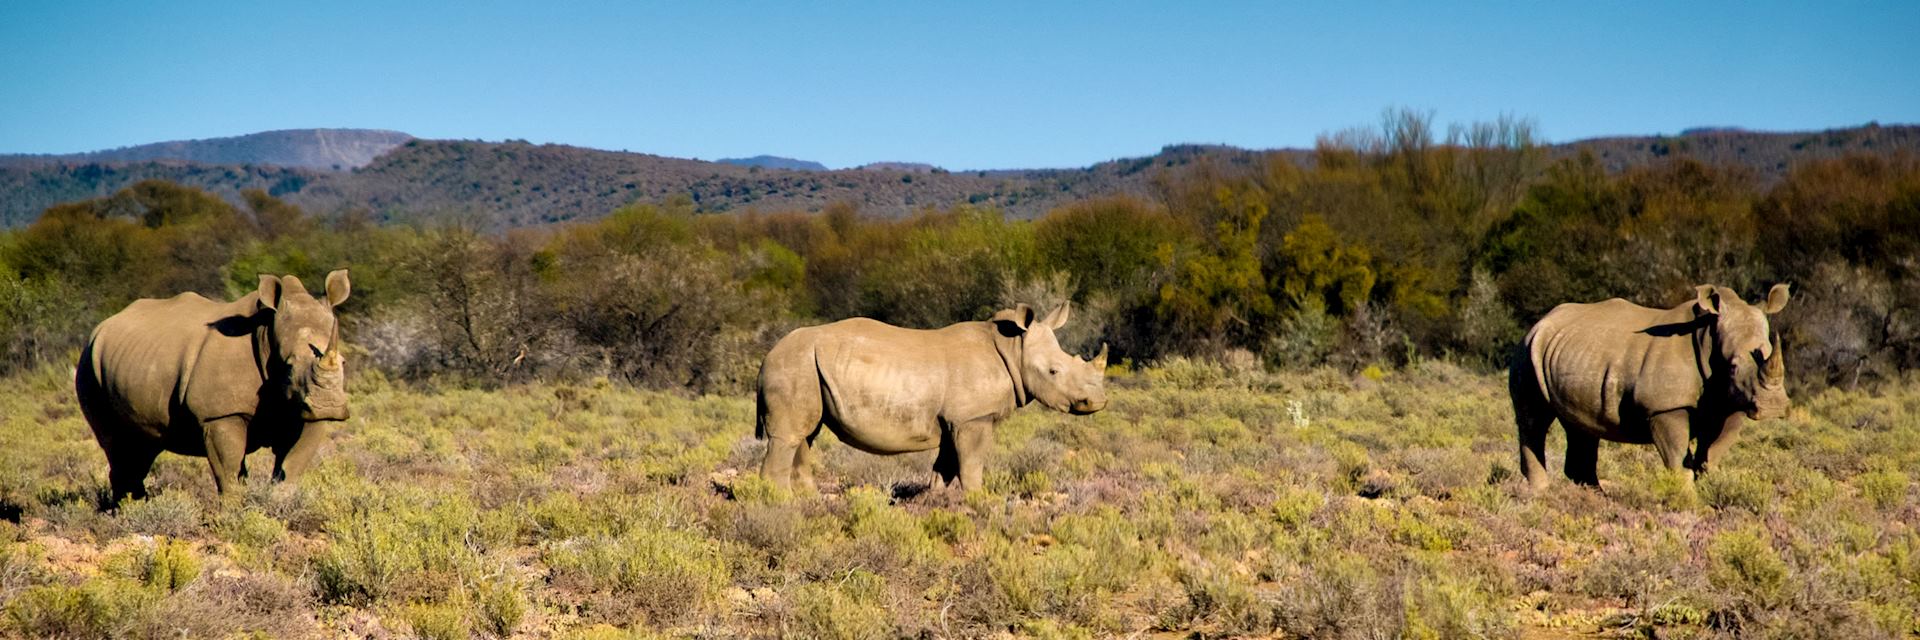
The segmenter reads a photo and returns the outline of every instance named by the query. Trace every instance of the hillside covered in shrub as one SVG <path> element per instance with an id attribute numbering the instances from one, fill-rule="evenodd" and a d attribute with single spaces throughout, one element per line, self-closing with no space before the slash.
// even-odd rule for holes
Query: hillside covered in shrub
<path id="1" fill-rule="evenodd" d="M 264 189 L 323 218 L 355 213 L 379 220 L 451 220 L 488 230 L 597 218 L 628 204 L 661 204 L 675 196 L 688 196 L 699 213 L 819 211 L 836 204 L 853 204 L 869 216 L 904 217 L 926 209 L 967 205 L 995 208 L 1014 218 L 1033 219 L 1065 204 L 1106 196 L 1151 197 L 1160 182 L 1179 179 L 1197 165 L 1246 167 L 1283 158 L 1309 167 L 1318 153 L 1311 150 L 1250 150 L 1218 145 L 1171 145 L 1150 156 L 1112 160 L 1083 168 L 949 171 L 915 163 L 878 163 L 837 171 L 794 170 L 515 141 L 499 142 L 412 140 L 394 132 L 364 132 L 371 136 L 348 160 L 326 160 L 342 152 L 331 145 L 261 150 L 242 144 L 270 134 L 245 136 L 185 155 L 153 155 L 180 144 L 172 143 L 66 157 L 0 156 L 0 226 L 21 226 L 55 204 L 108 195 L 145 179 L 163 179 L 211 191 L 239 205 L 246 189 Z M 1920 152 L 1920 127 L 1871 125 L 1818 132 L 1779 133 L 1716 129 L 1665 136 L 1602 138 L 1539 146 L 1547 159 L 1559 160 L 1591 152 L 1608 172 L 1619 172 L 1682 156 L 1715 166 L 1740 168 L 1763 185 L 1774 185 L 1798 165 L 1856 154 L 1884 156 Z M 1470 147 L 1491 144 L 1498 128 L 1455 127 L 1439 132 L 1421 115 L 1396 111 L 1387 121 L 1415 119 L 1426 128 L 1412 133 L 1433 143 Z M 1378 132 L 1360 129 L 1331 133 L 1321 146 L 1349 146 Z M 247 164 L 208 163 L 206 158 L 254 158 Z M 392 150 L 374 157 L 365 154 L 373 148 Z"/>
<path id="2" fill-rule="evenodd" d="M 194 291 L 222 300 L 249 291 L 261 272 L 296 274 L 313 281 L 332 268 L 352 268 L 356 295 L 342 311 L 359 366 L 407 378 L 450 378 L 485 384 L 605 376 L 648 387 L 738 388 L 749 381 L 766 346 L 792 326 L 856 315 L 920 328 L 982 318 L 1014 302 L 1078 305 L 1067 347 L 1087 353 L 1111 342 L 1116 362 L 1245 354 L 1273 368 L 1394 366 L 1439 357 L 1478 367 L 1496 366 L 1523 329 L 1557 303 L 1620 297 L 1658 307 L 1689 300 L 1694 284 L 1717 282 L 1754 297 L 1775 281 L 1793 284 L 1795 299 L 1780 319 L 1795 384 L 1818 386 L 1888 379 L 1920 360 L 1920 161 L 1910 154 L 1853 154 L 1802 163 L 1771 182 L 1740 164 L 1712 164 L 1679 152 L 1618 172 L 1592 151 L 1564 157 L 1533 144 L 1526 124 L 1509 120 L 1458 127 L 1442 138 L 1420 114 L 1401 112 L 1379 129 L 1330 136 L 1305 163 L 1284 155 L 1246 156 L 1227 163 L 1201 152 L 1142 186 L 1145 193 L 1073 200 L 1029 221 L 984 204 L 923 208 L 908 216 L 875 215 L 856 203 L 709 215 L 687 194 L 664 194 L 661 204 L 624 205 L 597 219 L 499 231 L 448 220 L 381 225 L 365 214 L 319 217 L 268 190 L 247 189 L 239 207 L 205 191 L 165 181 L 143 181 L 107 197 L 51 207 L 34 224 L 0 235 L 0 340 L 7 369 L 68 361 L 92 325 L 136 298 Z"/>

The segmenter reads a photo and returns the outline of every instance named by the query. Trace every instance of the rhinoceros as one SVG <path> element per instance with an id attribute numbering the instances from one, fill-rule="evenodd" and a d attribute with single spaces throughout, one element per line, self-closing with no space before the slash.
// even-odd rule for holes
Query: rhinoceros
<path id="1" fill-rule="evenodd" d="M 756 437 L 769 441 L 761 475 L 777 486 L 814 490 L 812 444 L 824 425 L 842 442 L 866 452 L 885 455 L 940 449 L 933 468 L 945 482 L 970 490 L 983 487 L 983 464 L 990 449 L 994 425 L 1033 399 L 1052 409 L 1084 416 L 1106 407 L 1105 383 L 1106 348 L 1087 362 L 1062 350 L 1054 333 L 1068 321 L 1071 309 L 1064 304 L 1037 322 L 1032 308 L 1022 304 L 994 313 L 988 321 L 964 322 L 933 330 L 900 328 L 867 318 L 856 318 L 794 330 L 777 342 L 766 357 L 758 379 Z"/>
<path id="2" fill-rule="evenodd" d="M 1532 327 L 1510 365 L 1509 386 L 1518 430 L 1520 462 L 1524 476 L 1535 489 L 1549 480 L 1543 458 L 1548 429 L 1558 418 L 1568 439 L 1564 473 L 1575 483 L 1597 486 L 1596 464 L 1598 440 L 1654 445 L 1666 468 L 1693 477 L 1684 467 L 1705 473 L 1729 451 L 1746 419 L 1765 420 L 1783 416 L 1789 406 L 1780 341 L 1767 316 L 1779 312 L 1789 301 L 1788 285 L 1776 284 L 1762 305 L 1749 305 L 1727 287 L 1698 285 L 1695 300 L 1669 309 L 1646 308 L 1617 298 L 1593 304 L 1562 304 Z M 1689 460 L 1689 444 L 1697 438 L 1698 446 Z"/>
<path id="3" fill-rule="evenodd" d="M 140 299 L 98 325 L 81 354 L 74 381 L 79 404 L 108 460 L 113 502 L 146 496 L 144 479 L 161 451 L 207 457 L 218 492 L 234 490 L 244 473 L 244 454 L 266 447 L 274 451 L 274 480 L 294 480 L 311 462 L 334 422 L 348 419 L 349 411 L 335 307 L 348 298 L 351 283 L 344 269 L 327 275 L 324 299 L 311 296 L 297 277 L 261 275 L 257 290 L 231 302 L 216 302 L 190 292 L 166 299 Z"/>

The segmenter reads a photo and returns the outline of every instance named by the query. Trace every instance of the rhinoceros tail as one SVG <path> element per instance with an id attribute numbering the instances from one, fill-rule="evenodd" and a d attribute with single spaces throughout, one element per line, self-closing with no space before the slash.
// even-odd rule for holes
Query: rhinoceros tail
<path id="1" fill-rule="evenodd" d="M 758 440 L 765 440 L 767 436 L 767 413 L 764 392 L 757 395 L 757 408 L 755 438 Z"/>
<path id="2" fill-rule="evenodd" d="M 762 440 L 767 439 L 769 414 L 766 393 L 767 392 L 765 365 L 764 362 L 759 373 L 756 385 L 756 418 L 755 439 Z"/>

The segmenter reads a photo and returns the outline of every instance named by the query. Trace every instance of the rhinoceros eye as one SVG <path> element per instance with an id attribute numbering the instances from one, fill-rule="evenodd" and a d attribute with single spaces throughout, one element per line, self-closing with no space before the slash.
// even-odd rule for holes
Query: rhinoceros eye
<path id="1" fill-rule="evenodd" d="M 324 353 L 317 345 L 309 344 L 309 348 L 312 353 L 315 357 L 319 357 L 324 355 Z"/>

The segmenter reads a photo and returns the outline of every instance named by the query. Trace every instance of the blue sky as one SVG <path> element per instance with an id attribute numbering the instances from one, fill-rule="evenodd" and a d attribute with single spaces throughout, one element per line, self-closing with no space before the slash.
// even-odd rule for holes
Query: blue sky
<path id="1" fill-rule="evenodd" d="M 1557 141 L 1611 134 L 1670 133 L 1700 125 L 1792 130 L 1920 121 L 1920 3 L 1641 2 L 1295 3 L 531 2 L 55 2 L 0 2 L 0 152 L 73 152 L 172 139 L 218 137 L 280 128 L 351 127 L 396 129 L 427 138 L 520 139 L 708 159 L 766 153 L 815 160 L 837 167 L 887 160 L 924 161 L 955 169 L 1073 166 L 1153 152 L 1166 143 L 1198 142 L 1257 147 L 1310 146 L 1317 134 L 1377 122 L 1382 109 L 1402 106 L 1433 111 L 1439 123 L 1479 121 L 1507 113 L 1535 119 L 1544 137 Z"/>

